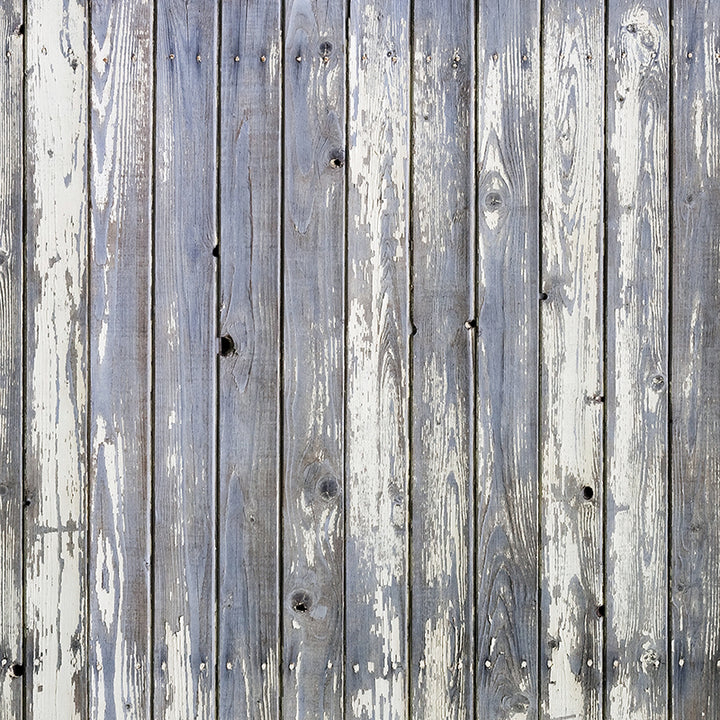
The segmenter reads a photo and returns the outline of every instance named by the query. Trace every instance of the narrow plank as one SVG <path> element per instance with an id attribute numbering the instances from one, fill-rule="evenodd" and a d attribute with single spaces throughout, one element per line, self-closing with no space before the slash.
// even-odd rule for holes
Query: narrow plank
<path id="1" fill-rule="evenodd" d="M 342 718 L 343 628 L 343 401 L 344 321 L 345 81 L 345 2 L 321 2 L 317 0 L 292 0 L 286 3 L 284 69 L 284 231 L 283 406 L 284 410 L 283 603 L 282 713 L 283 717 Z"/>
<path id="2" fill-rule="evenodd" d="M 477 165 L 478 231 L 476 412 L 477 534 L 477 654 L 476 699 L 479 716 L 516 719 L 537 717 L 537 652 L 538 540 L 537 441 L 539 216 L 539 3 L 514 0 L 503 8 L 494 0 L 480 0 L 477 19 L 478 75 Z"/>
<path id="3" fill-rule="evenodd" d="M 541 286 L 548 299 L 541 304 L 541 518 L 542 544 L 540 682 L 542 714 L 548 717 L 574 717 L 601 720 L 602 710 L 603 619 L 603 541 L 603 308 L 604 66 L 604 1 L 594 0 L 581 7 L 573 0 L 554 0 L 544 4 L 543 26 L 542 183 L 542 247 Z"/>
<path id="4" fill-rule="evenodd" d="M 607 299 L 606 580 L 607 619 L 606 660 L 606 716 L 648 720 L 667 717 L 667 501 L 667 465 L 668 183 L 668 12 L 666 0 L 613 0 L 608 6 L 607 109 Z"/>
<path id="5" fill-rule="evenodd" d="M 439 717 L 457 720 L 474 718 L 473 701 L 474 588 L 473 583 L 474 515 L 472 463 L 473 418 L 474 274 L 474 92 L 474 15 L 472 3 L 457 0 L 441 5 L 431 0 L 416 0 L 413 13 L 412 202 L 412 315 L 417 331 L 412 340 L 411 473 L 412 520 L 410 589 L 412 601 L 410 677 L 411 717 Z"/>
<path id="6" fill-rule="evenodd" d="M 718 309 L 720 305 L 720 164 L 720 6 L 712 0 L 683 1 L 674 4 L 673 62 L 672 269 L 671 327 L 672 347 L 671 365 L 672 529 L 672 717 L 678 720 L 720 717 L 720 520 L 716 489 L 720 481 L 720 385 Z"/>
<path id="7" fill-rule="evenodd" d="M 156 102 L 154 384 L 155 401 L 154 460 L 154 708 L 155 718 L 201 720 L 215 716 L 216 618 L 216 439 L 216 266 L 212 251 L 216 243 L 216 141 L 218 5 L 208 0 L 161 0 L 157 5 Z"/>
<path id="8" fill-rule="evenodd" d="M 221 336 L 227 338 L 226 356 L 220 358 L 219 451 L 220 502 L 219 509 L 220 614 L 219 619 L 219 716 L 222 720 L 243 717 L 273 720 L 279 716 L 280 603 L 279 532 L 279 359 L 280 336 L 279 307 L 280 190 L 281 2 L 256 0 L 222 4 L 221 76 L 220 263 Z"/>
<path id="9" fill-rule="evenodd" d="M 346 674 L 345 695 L 346 717 L 380 720 L 402 720 L 407 717 L 408 658 L 407 653 L 408 596 L 409 346 L 410 327 L 409 314 L 409 84 L 411 72 L 408 0 L 362 0 L 351 4 L 349 27 L 348 207 L 346 413 Z"/>
<path id="10" fill-rule="evenodd" d="M 150 605 L 150 500 L 151 496 L 150 437 L 150 351 L 151 233 L 153 21 L 152 1 L 140 0 L 118 3 L 107 0 L 93 1 L 90 34 L 91 61 L 90 250 L 90 461 L 89 652 L 90 670 L 89 703 L 91 718 L 150 718 Z"/>
<path id="11" fill-rule="evenodd" d="M 87 138 L 88 56 L 86 3 L 73 0 L 60 4 L 43 0 L 26 0 L 26 191 L 27 195 L 26 292 L 26 495 L 27 499 L 25 539 L 26 567 L 26 713 L 28 717 L 62 717 L 70 720 L 87 718 L 87 441 Z"/>
<path id="12" fill-rule="evenodd" d="M 24 648 L 23 629 L 23 385 L 20 379 L 23 375 L 23 146 L 23 74 L 24 66 L 23 43 L 23 3 L 19 0 L 0 4 L 0 37 L 4 38 L 2 49 L 3 67 L 0 73 L 0 97 L 4 98 L 0 112 L 0 215 L 0 514 L 3 520 L 0 530 L 0 589 L 0 720 L 14 720 L 23 716 L 22 680 Z"/>

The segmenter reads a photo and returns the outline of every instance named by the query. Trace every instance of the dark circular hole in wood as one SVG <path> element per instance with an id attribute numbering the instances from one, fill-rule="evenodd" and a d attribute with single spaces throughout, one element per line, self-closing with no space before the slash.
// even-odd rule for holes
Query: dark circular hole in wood
<path id="1" fill-rule="evenodd" d="M 300 590 L 293 593 L 291 597 L 291 606 L 293 610 L 298 613 L 304 613 L 309 611 L 312 605 L 312 599 L 309 594 L 309 593 L 303 590 Z"/>
<path id="2" fill-rule="evenodd" d="M 583 497 L 587 500 L 589 500 L 593 498 L 594 494 L 593 488 L 589 486 L 585 486 L 583 489 Z"/>
<path id="3" fill-rule="evenodd" d="M 318 493 L 323 500 L 330 500 L 338 495 L 339 487 L 337 480 L 334 477 L 328 476 L 320 480 L 317 487 Z"/>
<path id="4" fill-rule="evenodd" d="M 345 157 L 343 149 L 336 149 L 332 151 L 331 150 L 329 164 L 334 168 L 342 168 L 345 163 Z"/>
<path id="5" fill-rule="evenodd" d="M 598 605 L 596 611 L 597 617 L 601 618 L 605 616 L 605 606 L 603 605 Z"/>
<path id="6" fill-rule="evenodd" d="M 473 318 L 469 318 L 465 323 L 465 328 L 469 330 L 475 328 L 477 323 L 475 319 Z"/>
<path id="7" fill-rule="evenodd" d="M 542 301 L 544 301 L 548 299 L 548 294 L 545 292 L 540 292 L 539 295 L 539 299 Z"/>
<path id="8" fill-rule="evenodd" d="M 24 672 L 24 668 L 22 664 L 16 663 L 11 665 L 9 670 L 11 677 L 21 677 Z"/>
<path id="9" fill-rule="evenodd" d="M 212 250 L 212 255 L 215 257 L 219 257 L 219 245 L 215 245 Z"/>
<path id="10" fill-rule="evenodd" d="M 235 353 L 235 344 L 233 338 L 229 335 L 225 335 L 220 338 L 220 353 L 222 357 L 227 357 Z"/>
<path id="11" fill-rule="evenodd" d="M 30 498 L 26 498 L 23 503 L 24 507 L 28 507 L 30 506 L 32 501 L 31 500 Z"/>

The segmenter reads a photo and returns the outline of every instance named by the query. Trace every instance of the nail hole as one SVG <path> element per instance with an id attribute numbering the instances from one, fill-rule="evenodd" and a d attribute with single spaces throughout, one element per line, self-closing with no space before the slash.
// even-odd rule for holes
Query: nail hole
<path id="1" fill-rule="evenodd" d="M 636 28 L 635 24 L 629 24 L 627 27 L 627 31 L 630 33 L 634 33 L 636 32 Z"/>
<path id="2" fill-rule="evenodd" d="M 9 672 L 11 677 L 21 677 L 24 672 L 24 668 L 22 664 L 16 663 L 10 666 Z"/>
<path id="3" fill-rule="evenodd" d="M 298 613 L 304 613 L 310 610 L 312 604 L 312 600 L 310 596 L 306 591 L 300 590 L 292 594 L 291 601 L 291 605 L 293 610 Z"/>
<path id="4" fill-rule="evenodd" d="M 665 378 L 661 375 L 655 375 L 652 380 L 652 385 L 653 389 L 657 390 L 661 390 L 665 384 Z"/>
<path id="5" fill-rule="evenodd" d="M 31 499 L 28 498 L 24 500 L 23 504 L 25 507 L 29 507 L 31 504 Z"/>
<path id="6" fill-rule="evenodd" d="M 418 331 L 417 328 L 413 322 L 411 325 L 411 335 L 414 336 L 416 335 Z"/>
<path id="7" fill-rule="evenodd" d="M 596 615 L 600 618 L 604 617 L 605 615 L 605 606 L 603 605 L 598 605 L 596 609 Z"/>
<path id="8" fill-rule="evenodd" d="M 219 245 L 215 245 L 212 250 L 212 255 L 215 257 L 219 257 Z"/>
<path id="9" fill-rule="evenodd" d="M 466 329 L 470 330 L 475 328 L 477 323 L 475 319 L 474 318 L 470 318 L 464 324 Z"/>
<path id="10" fill-rule="evenodd" d="M 332 53 L 333 46 L 330 42 L 324 41 L 320 44 L 319 49 L 320 55 L 323 57 L 327 57 Z"/>
<path id="11" fill-rule="evenodd" d="M 229 335 L 225 335 L 220 338 L 220 353 L 222 357 L 227 357 L 235 353 L 235 344 L 233 338 Z"/>
<path id="12" fill-rule="evenodd" d="M 583 489 L 583 497 L 587 500 L 589 500 L 593 498 L 594 494 L 593 488 L 589 486 L 585 486 Z"/>
<path id="13" fill-rule="evenodd" d="M 539 299 L 542 301 L 544 301 L 548 299 L 548 294 L 545 292 L 540 292 L 539 295 Z"/>
<path id="14" fill-rule="evenodd" d="M 328 476 L 321 479 L 318 483 L 317 489 L 319 496 L 325 500 L 330 500 L 338 495 L 339 487 L 337 480 L 333 477 Z"/>

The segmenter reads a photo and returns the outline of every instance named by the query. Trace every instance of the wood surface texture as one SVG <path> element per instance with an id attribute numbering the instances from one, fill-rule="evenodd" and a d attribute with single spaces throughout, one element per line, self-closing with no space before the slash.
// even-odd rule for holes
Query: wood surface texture
<path id="1" fill-rule="evenodd" d="M 703 0 L 0 0 L 0 648 L 0 720 L 720 720 L 720 3 Z"/>

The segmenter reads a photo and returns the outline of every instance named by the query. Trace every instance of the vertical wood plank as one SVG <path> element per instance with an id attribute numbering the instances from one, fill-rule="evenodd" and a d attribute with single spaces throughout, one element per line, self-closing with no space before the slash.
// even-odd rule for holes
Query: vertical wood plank
<path id="1" fill-rule="evenodd" d="M 606 501 L 607 685 L 606 716 L 648 720 L 667 717 L 667 439 L 668 215 L 668 14 L 667 0 L 614 0 L 608 4 L 607 113 L 607 380 Z"/>
<path id="2" fill-rule="evenodd" d="M 477 533 L 477 712 L 490 717 L 519 719 L 537 717 L 537 653 L 538 537 L 537 442 L 539 214 L 539 3 L 514 1 L 504 8 L 492 0 L 480 0 L 477 24 L 478 69 L 477 170 L 478 232 L 476 413 Z"/>
<path id="3" fill-rule="evenodd" d="M 90 327 L 90 484 L 89 649 L 90 669 L 89 704 L 91 718 L 150 718 L 150 480 L 150 347 L 151 237 L 153 5 L 147 0 L 118 3 L 110 0 L 94 0 L 91 15 L 91 106 Z"/>
<path id="4" fill-rule="evenodd" d="M 281 2 L 255 0 L 241 3 L 227 2 L 222 5 L 221 77 L 220 232 L 220 335 L 226 338 L 220 360 L 219 445 L 219 539 L 220 585 L 218 669 L 219 715 L 222 719 L 245 717 L 275 720 L 279 712 L 280 577 L 278 540 L 279 444 L 279 304 L 280 186 Z"/>
<path id="5" fill-rule="evenodd" d="M 215 561 L 216 512 L 216 350 L 216 266 L 212 251 L 216 243 L 216 139 L 218 7 L 208 0 L 161 0 L 157 5 L 156 138 L 154 386 L 155 397 L 154 518 L 154 691 L 155 717 L 180 720 L 209 718 L 215 715 L 216 612 Z"/>
<path id="6" fill-rule="evenodd" d="M 348 202 L 346 429 L 346 713 L 348 718 L 372 718 L 376 720 L 402 720 L 407 717 L 408 523 L 409 284 L 408 201 L 409 165 L 409 82 L 411 73 L 408 0 L 362 0 L 351 4 L 349 31 L 349 145 Z"/>
<path id="7" fill-rule="evenodd" d="M 284 312 L 283 370 L 284 392 L 283 620 L 282 713 L 285 717 L 342 718 L 343 623 L 343 476 L 344 244 L 345 84 L 345 1 L 292 0 L 286 3 L 284 86 Z"/>
<path id="8" fill-rule="evenodd" d="M 548 717 L 575 717 L 598 720 L 602 717 L 603 620 L 601 611 L 603 587 L 603 325 L 604 51 L 605 45 L 604 2 L 594 1 L 581 6 L 572 0 L 553 0 L 544 3 L 543 29 L 542 180 L 542 290 L 548 297 L 541 305 L 541 514 L 542 544 L 540 682 L 542 713 Z"/>
<path id="9" fill-rule="evenodd" d="M 87 377 L 87 84 L 87 4 L 73 0 L 62 4 L 40 0 L 28 0 L 26 5 L 27 61 L 26 85 L 27 299 L 26 493 L 28 497 L 26 538 L 27 716 L 35 717 L 87 718 L 87 552 L 87 444 L 86 433 Z"/>
<path id="10" fill-rule="evenodd" d="M 673 75 L 672 256 L 671 338 L 672 478 L 673 498 L 671 575 L 672 579 L 672 717 L 678 720 L 720 717 L 720 517 L 717 500 L 717 488 L 720 483 L 720 363 L 720 328 L 718 324 L 720 259 L 720 57 L 720 5 L 710 0 L 677 0 L 674 5 Z"/>
<path id="11" fill-rule="evenodd" d="M 457 0 L 441 5 L 431 0 L 414 1 L 413 30 L 412 288 L 412 318 L 417 331 L 412 340 L 412 445 L 411 486 L 412 509 L 411 564 L 412 633 L 410 671 L 412 718 L 439 717 L 458 720 L 473 717 L 473 601 L 474 504 L 471 455 L 473 419 L 474 271 L 475 258 L 474 235 L 474 4 Z"/>
<path id="12" fill-rule="evenodd" d="M 23 41 L 23 3 L 19 0 L 0 4 L 0 35 L 3 39 L 0 75 L 0 95 L 4 100 L 0 109 L 0 253 L 0 515 L 2 522 L 0 529 L 0 656 L 0 720 L 14 720 L 23 716 L 22 688 L 23 658 L 23 409 L 23 181 L 23 76 L 24 64 Z"/>

